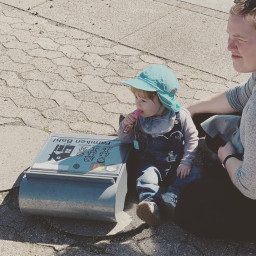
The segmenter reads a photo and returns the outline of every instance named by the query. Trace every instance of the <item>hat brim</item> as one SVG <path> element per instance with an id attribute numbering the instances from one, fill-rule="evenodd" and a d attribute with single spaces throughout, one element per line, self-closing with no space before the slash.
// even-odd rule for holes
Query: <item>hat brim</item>
<path id="1" fill-rule="evenodd" d="M 172 96 L 168 94 L 163 94 L 160 92 L 158 92 L 158 95 L 160 100 L 164 106 L 168 109 L 172 111 L 177 112 L 180 110 L 180 105 L 176 99 Z"/>
<path id="2" fill-rule="evenodd" d="M 125 81 L 121 81 L 122 84 L 125 84 L 133 87 L 137 89 L 148 91 L 157 91 L 154 87 L 147 83 L 142 80 L 141 80 L 137 78 L 132 78 L 134 79 L 130 79 Z"/>

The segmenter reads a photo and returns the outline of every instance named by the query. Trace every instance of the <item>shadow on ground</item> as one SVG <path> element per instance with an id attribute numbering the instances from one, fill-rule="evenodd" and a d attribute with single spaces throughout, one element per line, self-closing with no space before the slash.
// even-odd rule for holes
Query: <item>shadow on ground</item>
<path id="1" fill-rule="evenodd" d="M 158 228 L 149 228 L 147 224 L 136 221 L 135 209 L 138 201 L 135 191 L 134 175 L 129 175 L 128 183 L 129 191 L 126 198 L 125 211 L 133 217 L 134 224 L 128 229 L 124 229 L 114 235 L 107 235 L 115 224 L 102 222 L 93 222 L 89 221 L 47 217 L 33 216 L 27 216 L 22 214 L 19 209 L 18 200 L 19 187 L 15 187 L 8 191 L 0 193 L 0 213 L 1 217 L 0 222 L 0 239 L 25 243 L 42 245 L 51 247 L 61 255 L 65 256 L 72 255 L 121 255 L 120 250 L 125 255 L 186 255 L 207 255 L 207 253 L 212 247 L 213 253 L 210 255 L 220 255 L 224 252 L 228 255 L 238 255 L 235 251 L 247 249 L 250 252 L 256 252 L 256 249 L 253 242 L 247 241 L 243 242 L 241 248 L 241 242 L 226 240 L 219 240 L 207 239 L 189 234 L 174 223 L 170 221 L 164 221 Z M 196 162 L 200 168 L 207 172 L 207 168 L 214 169 L 218 162 L 215 155 L 205 149 L 205 145 L 204 140 L 200 140 L 200 145 Z M 128 161 L 128 169 L 132 170 L 132 161 Z M 105 228 L 101 228 L 105 225 Z"/>

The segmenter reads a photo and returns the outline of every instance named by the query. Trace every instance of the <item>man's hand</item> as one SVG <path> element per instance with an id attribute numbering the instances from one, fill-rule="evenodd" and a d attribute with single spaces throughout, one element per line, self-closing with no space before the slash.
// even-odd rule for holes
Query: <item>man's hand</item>
<path id="1" fill-rule="evenodd" d="M 181 179 L 183 179 L 187 177 L 190 173 L 191 167 L 187 165 L 183 164 L 180 164 L 177 169 L 177 176 L 180 176 Z"/>

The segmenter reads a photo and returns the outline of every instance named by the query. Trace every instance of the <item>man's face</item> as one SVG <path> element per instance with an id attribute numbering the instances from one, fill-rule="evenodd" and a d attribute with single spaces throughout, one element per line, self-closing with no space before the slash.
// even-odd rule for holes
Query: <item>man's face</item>
<path id="1" fill-rule="evenodd" d="M 240 16 L 230 16 L 228 21 L 227 32 L 229 36 L 228 41 L 228 50 L 231 51 L 234 69 L 238 72 L 243 73 L 256 72 L 256 30 L 253 22 L 246 19 Z"/>

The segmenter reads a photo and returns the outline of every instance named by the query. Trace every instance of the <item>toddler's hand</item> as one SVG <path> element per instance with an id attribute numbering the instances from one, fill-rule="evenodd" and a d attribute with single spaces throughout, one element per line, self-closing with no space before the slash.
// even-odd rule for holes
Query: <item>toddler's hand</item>
<path id="1" fill-rule="evenodd" d="M 181 179 L 183 179 L 190 174 L 191 167 L 187 165 L 183 164 L 180 164 L 177 169 L 177 176 L 180 176 Z"/>
<path id="2" fill-rule="evenodd" d="M 136 118 L 134 112 L 133 112 L 129 114 L 124 118 L 123 122 L 124 126 L 133 125 L 136 120 Z"/>

